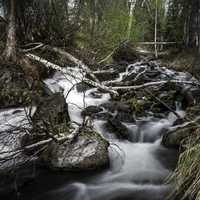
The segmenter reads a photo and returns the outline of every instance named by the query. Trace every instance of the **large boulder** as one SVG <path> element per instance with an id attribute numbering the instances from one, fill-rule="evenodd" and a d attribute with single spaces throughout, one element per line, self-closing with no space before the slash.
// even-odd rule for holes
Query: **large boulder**
<path id="1" fill-rule="evenodd" d="M 109 163 L 108 153 L 108 149 L 109 143 L 104 139 L 99 134 L 88 128 L 83 130 L 79 133 L 77 137 L 72 140 L 68 140 L 61 144 L 53 142 L 43 156 L 44 160 L 51 169 L 56 170 L 72 171 L 81 170 L 92 170 L 104 167 L 108 165 Z"/>
<path id="2" fill-rule="evenodd" d="M 45 122 L 54 123 L 51 125 L 57 125 L 65 123 L 65 124 L 70 121 L 70 118 L 68 112 L 68 106 L 64 97 L 62 93 L 56 93 L 46 97 L 41 97 L 38 103 L 38 105 L 33 117 L 33 123 L 41 123 Z"/>
<path id="3" fill-rule="evenodd" d="M 55 136 L 59 136 L 64 134 L 68 131 L 70 118 L 68 112 L 68 106 L 62 93 L 56 93 L 46 97 L 41 97 L 36 108 L 36 110 L 31 118 L 32 120 L 32 128 L 30 131 L 31 134 L 24 134 L 21 140 L 21 147 L 33 144 L 42 140 L 48 139 L 50 136 L 54 137 Z M 24 152 L 29 155 L 34 154 L 34 152 L 38 150 L 36 149 L 33 150 Z"/>

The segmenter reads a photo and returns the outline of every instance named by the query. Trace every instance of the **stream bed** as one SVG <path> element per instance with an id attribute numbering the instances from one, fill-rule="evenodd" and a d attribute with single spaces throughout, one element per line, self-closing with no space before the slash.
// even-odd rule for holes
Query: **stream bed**
<path id="1" fill-rule="evenodd" d="M 150 115 L 136 118 L 134 122 L 122 122 L 128 131 L 130 139 L 119 139 L 114 134 L 110 134 L 105 126 L 106 120 L 96 118 L 92 122 L 93 128 L 109 141 L 110 145 L 109 150 L 109 156 L 110 164 L 109 168 L 92 172 L 74 173 L 76 172 L 66 173 L 52 173 L 45 169 L 40 172 L 37 179 L 23 187 L 19 192 L 18 199 L 27 200 L 42 200 L 46 199 L 51 200 L 137 200 L 163 200 L 170 192 L 173 186 L 167 183 L 167 179 L 175 168 L 178 158 L 178 152 L 173 149 L 168 149 L 161 145 L 161 139 L 163 135 L 169 127 L 173 126 L 178 117 L 173 113 L 169 112 L 166 116 L 161 118 Z M 99 92 L 95 87 L 83 92 L 78 91 L 76 87 L 72 88 L 76 81 L 75 79 L 57 72 L 52 79 L 45 80 L 45 82 L 52 91 L 55 92 L 62 90 L 66 98 L 68 105 L 68 109 L 71 121 L 81 124 L 83 120 L 81 112 L 85 108 L 89 106 L 98 106 L 111 101 L 111 94 Z M 124 72 L 120 73 L 119 77 L 111 82 L 114 83 L 122 80 L 124 76 L 127 76 L 132 67 L 136 74 L 139 66 L 130 64 Z M 181 106 L 177 102 L 176 111 L 180 116 L 184 116 Z M 166 72 L 168 77 L 175 74 L 174 70 L 162 69 Z M 80 78 L 82 75 L 78 70 L 72 68 L 71 71 Z M 182 79 L 186 76 L 184 73 L 176 74 L 176 79 Z M 110 112 L 111 115 L 116 115 L 116 112 Z M 14 199 L 14 197 L 8 197 L 7 199 Z M 105 108 L 102 112 L 108 112 Z"/>

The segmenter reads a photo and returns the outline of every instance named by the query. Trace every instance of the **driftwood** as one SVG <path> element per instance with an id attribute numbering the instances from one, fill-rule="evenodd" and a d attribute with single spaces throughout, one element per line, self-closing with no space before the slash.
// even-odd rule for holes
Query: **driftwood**
<path id="1" fill-rule="evenodd" d="M 26 56 L 33 60 L 37 61 L 45 65 L 47 68 L 51 68 L 57 70 L 74 78 L 74 79 L 78 79 L 78 81 L 83 82 L 81 81 L 85 82 L 85 83 L 93 86 L 99 88 L 99 89 L 109 93 L 116 96 L 117 94 L 118 96 L 118 92 L 104 85 L 94 81 L 87 78 L 81 79 L 77 77 L 73 76 L 75 75 L 73 74 L 68 71 L 67 71 L 58 65 L 57 65 L 46 60 L 40 57 L 33 54 L 26 54 Z"/>

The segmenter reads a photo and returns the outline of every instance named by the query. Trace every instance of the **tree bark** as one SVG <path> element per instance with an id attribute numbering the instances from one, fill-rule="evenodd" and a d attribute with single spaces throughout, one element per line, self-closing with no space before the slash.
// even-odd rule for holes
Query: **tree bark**
<path id="1" fill-rule="evenodd" d="M 8 61 L 16 62 L 16 30 L 15 8 L 16 4 L 15 6 L 16 1 L 14 0 L 10 0 L 9 5 L 9 16 L 8 25 L 7 38 L 6 45 L 3 55 L 4 59 Z"/>

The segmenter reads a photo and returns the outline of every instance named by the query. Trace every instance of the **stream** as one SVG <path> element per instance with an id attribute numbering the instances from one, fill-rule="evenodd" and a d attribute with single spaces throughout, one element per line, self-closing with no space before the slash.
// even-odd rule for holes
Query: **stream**
<path id="1" fill-rule="evenodd" d="M 166 183 L 167 178 L 173 171 L 177 163 L 178 153 L 176 150 L 164 148 L 161 144 L 161 139 L 166 130 L 173 125 L 177 118 L 173 113 L 169 113 L 165 118 L 158 118 L 151 116 L 138 118 L 134 123 L 123 123 L 129 130 L 131 140 L 121 140 L 116 138 L 115 135 L 109 133 L 105 128 L 106 121 L 98 119 L 93 120 L 93 128 L 110 142 L 109 153 L 110 167 L 106 169 L 94 172 L 74 173 L 51 173 L 45 170 L 34 182 L 26 185 L 22 190 L 19 199 L 30 200 L 42 200 L 46 199 L 51 200 L 130 200 L 164 200 L 174 186 Z M 64 75 L 58 72 L 50 79 L 44 81 L 53 92 L 63 90 L 67 102 L 69 106 L 69 113 L 71 120 L 77 123 L 82 123 L 81 111 L 86 107 L 92 105 L 97 106 L 103 103 L 109 102 L 111 99 L 110 94 L 100 92 L 95 88 L 90 89 L 85 92 L 78 92 L 77 88 L 72 86 L 78 82 L 66 74 Z M 128 66 L 127 70 L 121 73 L 119 77 L 111 82 L 116 82 L 122 80 L 123 76 L 127 75 L 133 66 Z M 70 71 L 80 78 L 84 75 L 75 68 L 71 68 Z M 181 106 L 177 103 L 177 107 L 176 112 L 183 117 L 184 113 L 181 109 Z M 182 73 L 176 75 L 176 79 L 182 79 L 185 75 Z M 176 72 L 165 69 L 169 76 Z M 133 69 L 137 71 L 137 66 Z M 109 114 L 115 115 L 114 112 Z M 72 92 L 68 93 L 69 89 Z"/>

